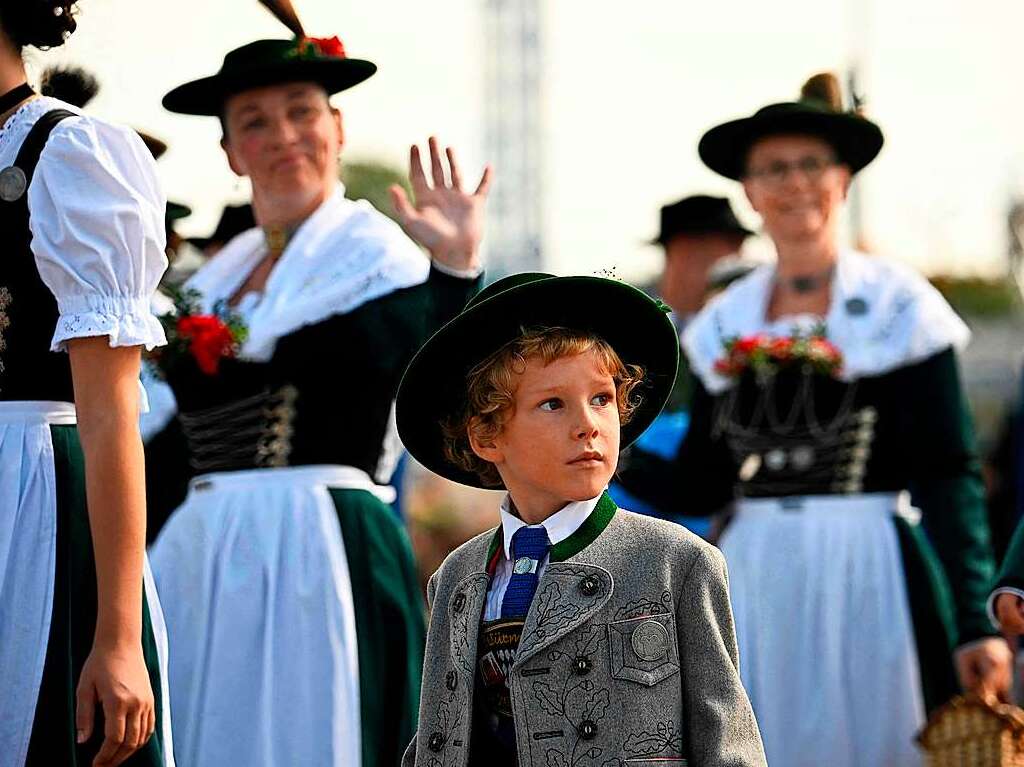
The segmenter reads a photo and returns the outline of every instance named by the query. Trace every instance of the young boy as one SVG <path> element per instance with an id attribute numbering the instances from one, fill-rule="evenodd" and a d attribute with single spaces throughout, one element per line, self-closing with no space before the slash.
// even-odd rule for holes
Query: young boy
<path id="1" fill-rule="evenodd" d="M 418 730 L 402 761 L 406 767 L 488 766 L 601 767 L 766 765 L 758 730 L 740 679 L 724 561 L 718 551 L 677 525 L 617 509 L 604 491 L 615 470 L 619 451 L 635 439 L 658 414 L 670 390 L 677 367 L 678 341 L 663 309 L 641 292 L 616 281 L 593 277 L 558 278 L 536 273 L 507 277 L 486 289 L 425 345 L 408 368 L 398 393 L 397 420 L 404 446 L 427 468 L 459 483 L 509 491 L 501 505 L 501 526 L 458 547 L 430 579 L 427 598 L 431 606 Z"/>

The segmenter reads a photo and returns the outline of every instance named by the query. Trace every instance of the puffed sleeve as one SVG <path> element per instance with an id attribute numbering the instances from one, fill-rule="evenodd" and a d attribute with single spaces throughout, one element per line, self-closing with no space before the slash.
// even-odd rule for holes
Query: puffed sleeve
<path id="1" fill-rule="evenodd" d="M 153 158 L 134 131 L 87 117 L 68 118 L 54 129 L 40 157 L 28 194 L 33 251 L 41 278 L 56 297 L 59 315 L 51 345 L 52 351 L 64 350 L 67 339 L 108 335 L 111 346 L 144 346 L 148 349 L 166 343 L 162 327 L 150 310 L 150 300 L 167 265 L 165 253 L 165 198 L 157 182 Z"/>

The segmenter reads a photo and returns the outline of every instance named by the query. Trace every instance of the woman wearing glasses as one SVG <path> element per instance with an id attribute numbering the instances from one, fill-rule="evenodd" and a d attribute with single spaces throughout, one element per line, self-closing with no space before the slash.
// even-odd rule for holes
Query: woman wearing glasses
<path id="1" fill-rule="evenodd" d="M 689 434 L 674 463 L 637 462 L 622 474 L 629 487 L 665 487 L 653 474 L 669 474 L 675 483 L 674 497 L 651 500 L 687 504 L 689 514 L 707 514 L 736 499 L 737 514 L 720 541 L 729 566 L 743 678 L 760 724 L 770 765 L 909 765 L 921 762 L 913 740 L 927 713 L 963 687 L 1002 695 L 1008 687 L 1009 649 L 992 631 L 983 610 L 992 562 L 971 424 L 958 376 L 957 353 L 967 343 L 969 331 L 935 290 L 920 276 L 893 262 L 845 247 L 840 243 L 841 213 L 853 176 L 875 158 L 883 144 L 882 132 L 872 121 L 809 97 L 807 89 L 801 101 L 769 105 L 750 117 L 716 126 L 703 135 L 698 152 L 714 171 L 740 182 L 776 248 L 778 263 L 757 269 L 710 304 L 689 327 L 683 341 L 698 381 Z"/>

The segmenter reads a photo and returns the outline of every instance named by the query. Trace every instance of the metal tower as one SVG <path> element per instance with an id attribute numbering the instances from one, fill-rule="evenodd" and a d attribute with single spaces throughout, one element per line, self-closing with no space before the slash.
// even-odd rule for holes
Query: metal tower
<path id="1" fill-rule="evenodd" d="M 542 26 L 540 0 L 484 0 L 485 49 L 485 135 L 486 155 L 495 168 L 496 175 L 489 205 L 488 238 L 488 270 L 495 277 L 521 271 L 540 270 L 544 264 L 542 252 L 542 117 L 541 112 Z"/>

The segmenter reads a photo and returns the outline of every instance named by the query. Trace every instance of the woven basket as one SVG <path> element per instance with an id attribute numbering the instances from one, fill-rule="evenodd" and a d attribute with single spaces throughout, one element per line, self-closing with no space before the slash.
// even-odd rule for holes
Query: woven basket
<path id="1" fill-rule="evenodd" d="M 986 701 L 974 696 L 958 696 L 934 712 L 918 736 L 918 742 L 924 751 L 926 767 L 1024 767 L 1024 711 L 1015 706 Z"/>

